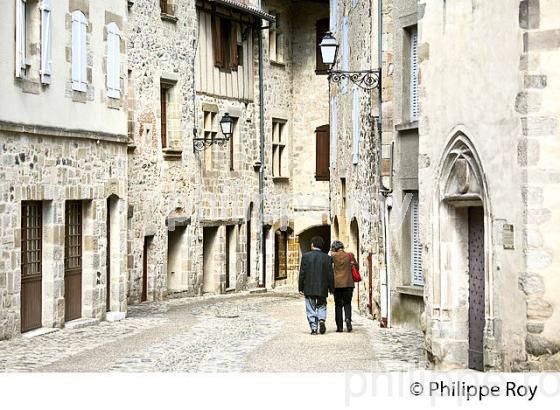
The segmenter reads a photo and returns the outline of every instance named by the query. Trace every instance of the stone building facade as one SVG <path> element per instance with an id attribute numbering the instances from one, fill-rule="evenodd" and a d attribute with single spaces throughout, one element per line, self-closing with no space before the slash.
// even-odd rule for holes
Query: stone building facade
<path id="1" fill-rule="evenodd" d="M 167 8 L 156 2 L 137 0 L 129 8 L 129 71 L 134 97 L 130 114 L 129 169 L 129 228 L 128 233 L 129 299 L 130 303 L 163 298 L 169 293 L 196 295 L 260 287 L 295 286 L 300 253 L 299 236 L 303 232 L 304 243 L 312 228 L 324 232 L 328 222 L 328 183 L 314 179 L 315 130 L 328 123 L 327 83 L 315 74 L 316 20 L 328 17 L 328 5 L 315 2 L 238 2 L 218 1 L 166 2 Z M 264 110 L 263 195 L 259 195 L 260 132 L 259 40 L 262 34 Z M 233 138 L 223 145 L 215 144 L 194 150 L 195 141 L 223 138 L 219 123 L 226 113 L 234 120 Z M 258 227 L 263 220 L 264 242 L 260 241 Z M 261 197 L 264 201 L 262 217 L 260 210 Z"/>
<path id="2" fill-rule="evenodd" d="M 331 1 L 331 29 L 340 45 L 335 70 L 354 70 L 378 68 L 367 59 L 378 54 L 376 41 L 366 42 L 362 36 L 381 40 L 381 95 L 372 93 L 364 112 L 382 120 L 379 133 L 370 117 L 356 115 L 356 102 L 349 96 L 352 83 L 331 84 L 331 207 L 332 233 L 359 254 L 365 279 L 359 286 L 359 305 L 388 325 L 420 328 L 425 331 L 427 356 L 440 369 L 468 367 L 481 370 L 558 369 L 557 286 L 553 273 L 558 264 L 553 245 L 559 233 L 555 223 L 557 198 L 558 105 L 553 98 L 558 73 L 558 7 L 552 1 L 511 1 L 499 4 L 467 0 L 454 2 L 423 2 L 398 0 L 381 2 Z M 373 222 L 370 226 L 354 214 L 351 206 L 360 209 Z M 359 229 L 359 248 L 352 237 L 354 217 Z M 372 305 L 362 295 L 372 293 Z M 371 251 L 372 266 L 366 258 Z"/>
<path id="3" fill-rule="evenodd" d="M 419 145 L 420 217 L 425 282 L 427 352 L 439 368 L 466 367 L 507 370 L 556 368 L 550 357 L 559 351 L 559 322 L 555 320 L 558 284 L 552 273 L 558 265 L 553 243 L 558 234 L 558 225 L 554 224 L 558 165 L 552 158 L 558 154 L 558 104 L 551 96 L 559 74 L 557 33 L 560 10 L 553 1 L 511 1 L 502 4 L 462 1 L 447 5 L 427 3 L 419 6 L 424 13 L 420 23 L 420 140 Z M 501 27 L 499 36 L 489 27 Z M 487 44 L 475 48 L 471 44 Z"/>
<path id="4" fill-rule="evenodd" d="M 0 64 L 2 99 L 0 114 L 0 139 L 1 147 L 0 184 L 1 188 L 0 217 L 1 256 L 0 265 L 0 339 L 9 338 L 22 332 L 39 328 L 63 327 L 66 322 L 82 318 L 98 320 L 120 318 L 127 311 L 125 250 L 127 195 L 126 113 L 126 46 L 125 38 L 126 6 L 120 2 L 79 0 L 51 1 L 7 1 L 0 25 L 3 38 L 7 39 L 0 49 Z"/>

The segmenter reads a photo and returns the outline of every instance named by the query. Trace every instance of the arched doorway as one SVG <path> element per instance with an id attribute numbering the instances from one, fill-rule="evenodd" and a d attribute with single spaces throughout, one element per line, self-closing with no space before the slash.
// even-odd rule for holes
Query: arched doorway
<path id="1" fill-rule="evenodd" d="M 340 232 L 338 218 L 339 217 L 335 216 L 333 221 L 332 238 L 334 240 L 336 239 L 341 240 L 339 239 L 340 235 Z"/>
<path id="2" fill-rule="evenodd" d="M 298 234 L 299 240 L 300 256 L 307 252 L 311 250 L 311 239 L 316 236 L 322 237 L 324 242 L 323 252 L 327 253 L 330 249 L 331 236 L 330 225 L 318 225 L 306 229 Z"/>
<path id="3" fill-rule="evenodd" d="M 490 233 L 487 222 L 490 218 L 489 202 L 481 164 L 478 156 L 470 140 L 463 133 L 457 133 L 448 147 L 442 161 L 434 199 L 435 209 L 434 218 L 434 270 L 432 279 L 434 314 L 438 320 L 441 334 L 456 335 L 447 341 L 447 350 L 445 361 L 480 371 L 484 371 L 484 347 L 490 334 L 487 330 L 487 318 L 492 317 L 492 307 Z M 467 296 L 458 298 L 457 294 Z"/>
<path id="4" fill-rule="evenodd" d="M 359 227 L 356 218 L 353 218 L 350 224 L 350 230 L 349 243 L 346 247 L 348 251 L 352 252 L 355 256 L 357 262 L 360 263 L 360 246 Z"/>

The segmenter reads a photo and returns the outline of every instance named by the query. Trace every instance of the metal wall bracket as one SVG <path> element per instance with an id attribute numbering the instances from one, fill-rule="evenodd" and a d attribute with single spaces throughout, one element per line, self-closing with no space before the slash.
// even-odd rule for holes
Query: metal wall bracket
<path id="1" fill-rule="evenodd" d="M 339 84 L 345 80 L 350 80 L 352 83 L 365 90 L 371 90 L 380 88 L 380 69 L 374 70 L 347 71 L 335 70 L 330 70 L 328 78 L 331 82 L 335 84 Z"/>

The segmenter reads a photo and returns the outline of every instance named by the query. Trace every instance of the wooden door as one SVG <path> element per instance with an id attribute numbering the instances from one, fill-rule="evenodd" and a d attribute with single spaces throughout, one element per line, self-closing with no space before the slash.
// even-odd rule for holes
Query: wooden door
<path id="1" fill-rule="evenodd" d="M 316 136 L 316 170 L 315 177 L 317 181 L 329 181 L 330 177 L 330 172 L 329 168 L 330 164 L 330 130 L 329 125 L 324 125 L 319 127 L 315 130 Z"/>
<path id="2" fill-rule="evenodd" d="M 21 228 L 21 331 L 23 332 L 38 328 L 42 326 L 42 203 L 39 201 L 26 201 L 22 203 Z"/>
<path id="3" fill-rule="evenodd" d="M 106 257 L 106 311 L 110 311 L 111 306 L 110 303 L 111 276 L 111 239 L 111 219 L 110 215 L 111 209 L 111 202 L 110 198 L 107 199 L 106 210 L 107 214 L 106 221 L 107 236 Z"/>
<path id="4" fill-rule="evenodd" d="M 470 207 L 468 213 L 468 251 L 469 273 L 469 309 L 468 313 L 469 323 L 469 334 L 468 367 L 472 369 L 484 371 L 483 354 L 484 329 L 485 325 L 485 268 L 484 245 L 484 216 L 482 207 Z"/>
<path id="5" fill-rule="evenodd" d="M 142 283 L 141 302 L 147 301 L 148 274 L 148 255 L 149 241 L 149 237 L 144 237 L 143 258 L 143 266 Z"/>
<path id="6" fill-rule="evenodd" d="M 82 222 L 82 201 L 67 201 L 65 211 L 65 255 L 64 260 L 65 282 L 65 321 L 81 318 L 82 292 L 82 231 L 83 227 Z"/>

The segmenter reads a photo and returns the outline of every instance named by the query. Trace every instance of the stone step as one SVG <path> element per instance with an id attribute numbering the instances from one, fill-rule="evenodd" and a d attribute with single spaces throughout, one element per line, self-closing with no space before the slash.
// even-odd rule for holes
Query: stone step
<path id="1" fill-rule="evenodd" d="M 23 333 L 21 337 L 27 338 L 31 338 L 55 332 L 61 330 L 58 328 L 50 328 L 42 327 L 37 329 Z"/>

